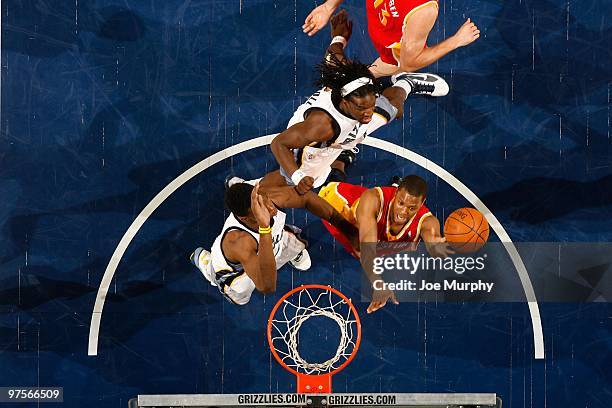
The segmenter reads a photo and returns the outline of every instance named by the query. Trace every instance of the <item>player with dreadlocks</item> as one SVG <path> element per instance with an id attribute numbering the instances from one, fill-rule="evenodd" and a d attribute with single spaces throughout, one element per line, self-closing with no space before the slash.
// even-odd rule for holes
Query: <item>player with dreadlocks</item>
<path id="1" fill-rule="evenodd" d="M 352 26 L 344 9 L 332 18 L 332 42 L 328 49 L 324 62 L 318 65 L 320 78 L 317 84 L 322 87 L 297 109 L 290 121 L 287 129 L 274 138 L 271 144 L 272 151 L 280 166 L 280 170 L 267 174 L 261 181 L 261 185 L 294 185 L 299 195 L 324 184 L 332 170 L 331 166 L 343 151 L 352 151 L 369 134 L 402 114 L 404 102 L 409 94 L 440 96 L 448 94 L 448 85 L 441 77 L 431 74 L 419 74 L 401 73 L 392 78 L 393 86 L 387 88 L 379 95 L 381 87 L 367 66 L 355 60 L 349 60 L 344 55 L 344 47 L 351 34 Z"/>

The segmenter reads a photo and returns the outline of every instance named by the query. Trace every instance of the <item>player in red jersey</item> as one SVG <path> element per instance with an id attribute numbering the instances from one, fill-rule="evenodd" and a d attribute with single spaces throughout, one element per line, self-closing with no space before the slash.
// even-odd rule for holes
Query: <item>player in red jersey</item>
<path id="1" fill-rule="evenodd" d="M 371 282 L 380 278 L 372 274 L 373 246 L 368 244 L 379 242 L 406 242 L 417 243 L 422 240 L 431 256 L 444 258 L 453 252 L 440 232 L 440 223 L 424 204 L 427 193 L 427 184 L 423 179 L 413 174 L 401 179 L 398 187 L 375 187 L 371 189 L 346 183 L 330 183 L 320 190 L 319 195 L 326 201 L 344 218 L 358 228 L 360 248 L 354 248 L 346 237 L 337 229 L 328 223 L 324 222 L 327 229 L 353 256 L 360 258 L 363 268 Z M 398 303 L 392 291 L 375 291 L 373 299 L 368 309 L 368 313 L 374 312 L 385 305 L 388 300 Z"/>
<path id="2" fill-rule="evenodd" d="M 468 45 L 479 38 L 480 32 L 477 26 L 468 18 L 454 35 L 431 47 L 427 47 L 428 36 L 434 25 L 438 14 L 438 0 L 366 0 L 367 23 L 370 37 L 380 56 L 372 65 L 370 69 L 376 77 L 392 75 L 402 72 L 414 72 L 433 63 L 457 48 Z M 334 11 L 339 7 L 343 0 L 328 0 L 313 10 L 307 17 L 303 26 L 303 31 L 309 35 L 313 35 L 326 25 Z"/>

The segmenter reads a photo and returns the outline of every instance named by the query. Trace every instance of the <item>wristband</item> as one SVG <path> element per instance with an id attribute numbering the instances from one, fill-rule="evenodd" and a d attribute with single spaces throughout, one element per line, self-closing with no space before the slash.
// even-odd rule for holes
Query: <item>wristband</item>
<path id="1" fill-rule="evenodd" d="M 332 40 L 330 44 L 330 46 L 336 43 L 341 43 L 343 49 L 345 48 L 347 44 L 347 39 L 342 36 L 335 36 Z"/>
<path id="2" fill-rule="evenodd" d="M 304 172 L 298 169 L 292 174 L 291 179 L 293 183 L 293 184 L 297 186 L 302 179 L 306 176 Z"/>
<path id="3" fill-rule="evenodd" d="M 273 229 L 269 226 L 267 227 L 263 227 L 259 226 L 258 230 L 259 234 L 270 234 L 272 230 Z"/>

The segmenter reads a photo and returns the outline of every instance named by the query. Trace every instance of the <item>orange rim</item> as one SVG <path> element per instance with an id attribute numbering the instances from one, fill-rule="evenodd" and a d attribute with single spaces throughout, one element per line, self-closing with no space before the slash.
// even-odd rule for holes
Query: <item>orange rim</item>
<path id="1" fill-rule="evenodd" d="M 341 298 L 346 302 L 355 318 L 357 329 L 357 338 L 353 349 L 350 356 L 336 369 L 329 372 L 323 375 L 332 375 L 337 373 L 346 367 L 354 358 L 359 348 L 361 339 L 361 324 L 359 316 L 356 309 L 349 298 L 338 290 L 326 285 L 314 284 L 306 284 L 295 288 L 283 295 L 277 302 L 270 313 L 268 320 L 267 331 L 267 337 L 270 349 L 273 355 L 279 364 L 288 371 L 298 376 L 317 376 L 319 375 L 301 373 L 290 367 L 281 359 L 274 346 L 272 338 L 272 321 L 278 309 L 288 297 L 296 293 L 305 289 L 319 289 L 332 292 Z"/>

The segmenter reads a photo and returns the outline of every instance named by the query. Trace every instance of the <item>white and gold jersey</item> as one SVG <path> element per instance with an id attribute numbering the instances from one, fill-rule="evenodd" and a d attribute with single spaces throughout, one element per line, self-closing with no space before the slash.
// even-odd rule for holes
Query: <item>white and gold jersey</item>
<path id="1" fill-rule="evenodd" d="M 222 249 L 222 243 L 226 234 L 233 230 L 240 230 L 249 233 L 259 243 L 260 234 L 245 225 L 231 213 L 224 223 L 222 231 L 212 245 L 209 262 L 205 270 L 200 269 L 209 281 L 219 288 L 220 292 L 233 303 L 241 305 L 248 303 L 256 287 L 254 283 L 244 270 L 242 264 L 230 262 L 225 256 Z M 272 222 L 272 242 L 277 270 L 290 261 L 295 259 L 306 247 L 305 241 L 297 237 L 301 230 L 294 226 L 285 223 L 286 214 L 278 210 Z"/>
<path id="2" fill-rule="evenodd" d="M 252 230 L 232 214 L 229 215 L 224 224 L 221 232 L 214 241 L 211 250 L 211 265 L 215 282 L 221 292 L 233 302 L 239 304 L 246 304 L 250 299 L 252 293 L 255 289 L 255 285 L 245 272 L 242 264 L 230 262 L 223 253 L 222 244 L 226 234 L 237 229 L 248 233 L 259 243 L 259 234 L 257 230 Z M 282 240 L 284 232 L 286 214 L 278 210 L 273 219 L 272 230 L 272 236 L 273 252 L 278 265 L 282 252 Z"/>
<path id="3" fill-rule="evenodd" d="M 300 169 L 306 175 L 314 178 L 314 188 L 319 187 L 324 184 L 331 170 L 331 165 L 337 158 L 343 150 L 351 150 L 364 140 L 367 135 L 394 118 L 398 110 L 392 106 L 386 97 L 380 95 L 377 99 L 374 117 L 370 123 L 364 124 L 343 114 L 334 106 L 331 96 L 331 90 L 323 89 L 313 94 L 307 101 L 298 107 L 288 124 L 288 128 L 305 120 L 309 113 L 315 110 L 323 111 L 332 117 L 334 126 L 334 137 L 324 142 L 318 143 L 298 149 L 294 149 L 294 156 Z"/>

